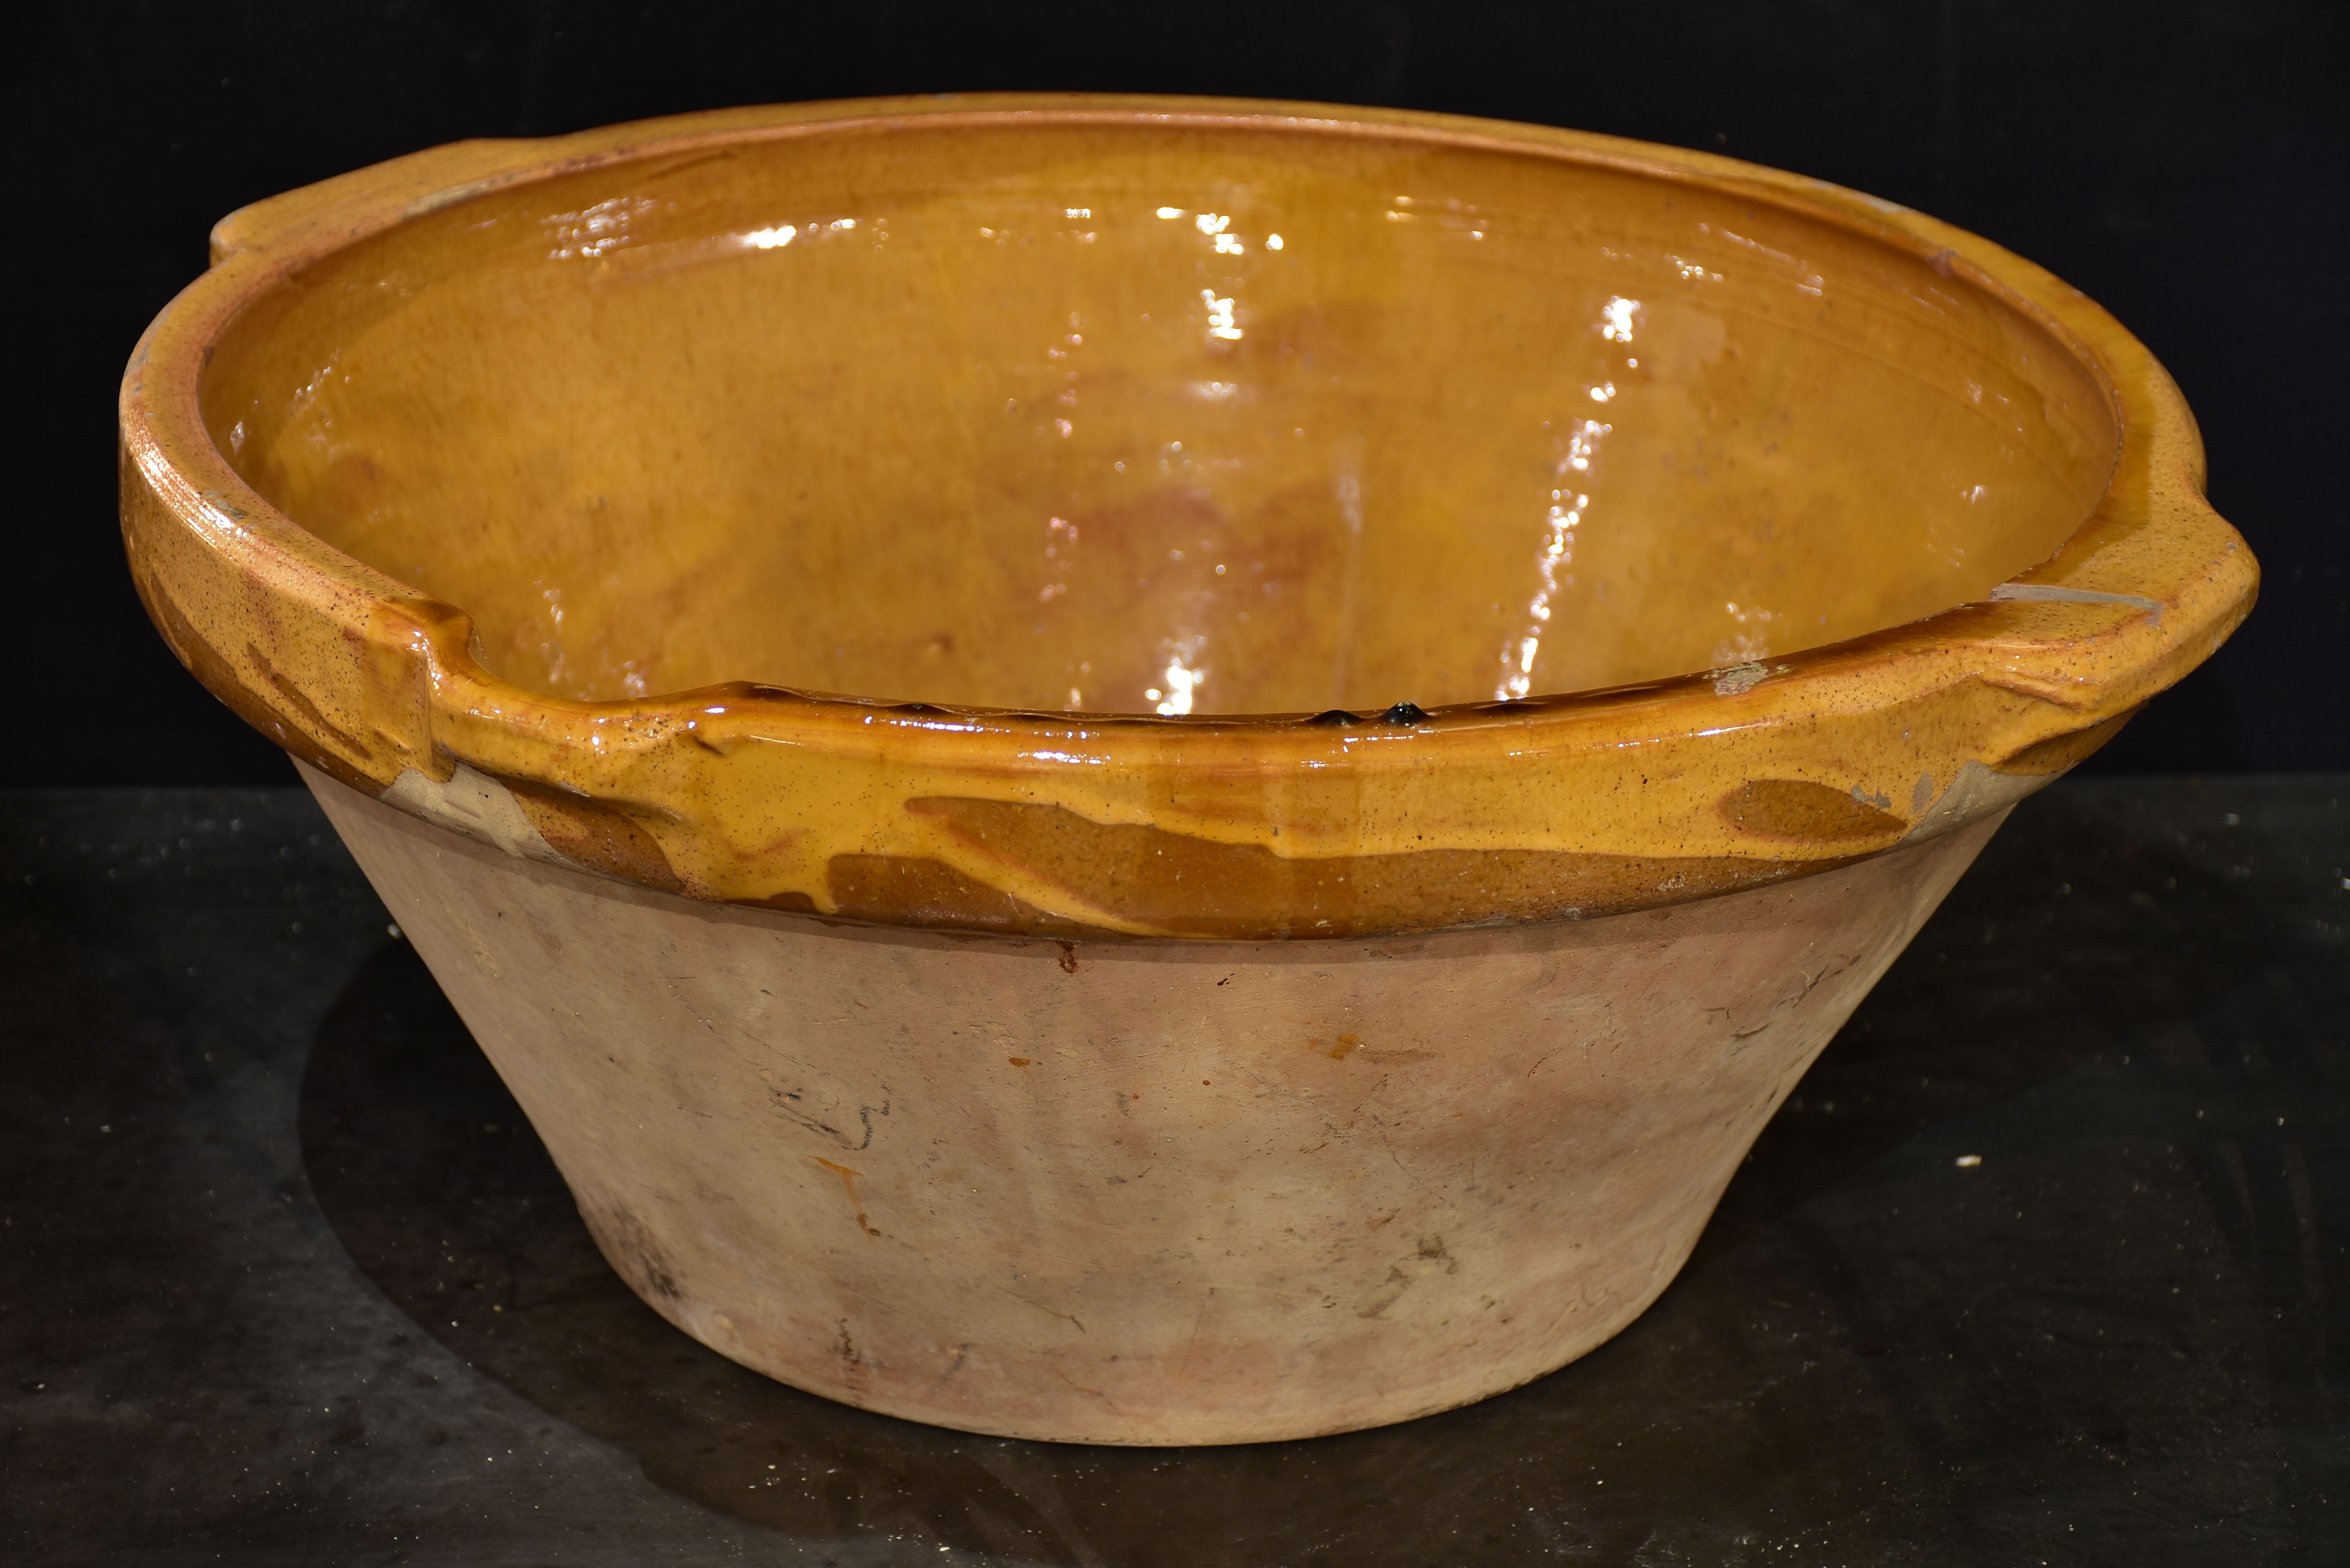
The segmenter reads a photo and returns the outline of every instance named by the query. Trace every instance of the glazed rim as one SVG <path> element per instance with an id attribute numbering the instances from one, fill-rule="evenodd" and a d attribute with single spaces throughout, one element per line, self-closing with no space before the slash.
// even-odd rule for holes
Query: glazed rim
<path id="1" fill-rule="evenodd" d="M 458 142 L 247 206 L 214 228 L 213 267 L 161 312 L 132 355 L 120 400 L 123 529 L 136 583 L 166 641 L 214 693 L 304 763 L 422 816 L 510 850 L 687 896 L 886 923 L 1074 936 L 1226 938 L 1336 937 L 1609 913 L 1680 901 L 1837 866 L 1998 812 L 2096 748 L 2143 702 L 2207 658 L 2250 610 L 2258 578 L 2251 551 L 2203 498 L 2204 458 L 2191 413 L 2155 358 L 2095 303 L 2033 264 L 1959 228 L 1835 186 L 1707 154 L 1545 128 L 1428 114 L 1239 100 L 1021 95 L 858 101 L 719 111 L 541 140 Z M 1416 142 L 1564 161 L 1704 187 L 1832 223 L 1910 254 L 2033 318 L 2108 390 L 2120 434 L 2111 478 L 2096 507 L 2053 557 L 1971 605 L 1804 653 L 1633 687 L 1373 715 L 1097 715 L 903 704 L 737 683 L 620 701 L 563 700 L 502 680 L 475 657 L 469 617 L 329 546 L 254 492 L 214 443 L 199 409 L 202 370 L 231 320 L 296 271 L 371 234 L 496 188 L 684 151 L 904 125 L 951 127 L 1176 125 Z"/>

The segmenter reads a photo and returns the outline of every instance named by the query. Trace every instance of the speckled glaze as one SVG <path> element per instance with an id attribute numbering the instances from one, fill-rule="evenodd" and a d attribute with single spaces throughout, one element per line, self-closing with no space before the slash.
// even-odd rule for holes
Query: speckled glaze
<path id="1" fill-rule="evenodd" d="M 1402 1331 L 1382 1308 L 1348 1336 L 1303 1327 L 1331 1302 L 1378 1299 L 1377 1248 L 1304 1242 L 1248 1204 L 1240 1355 L 1176 1371 L 1158 1318 L 1079 1347 L 944 1321 L 1002 1284 L 951 1237 L 1075 1201 L 1032 1174 L 945 1229 L 861 1199 L 858 1262 L 786 1226 L 708 1240 L 718 1177 L 626 1125 L 698 1057 L 746 1104 L 765 1093 L 712 1020 L 778 983 L 820 985 L 892 1020 L 881 1035 L 799 1017 L 787 1054 L 833 1072 L 902 1051 L 899 1079 L 1000 1121 L 1058 1053 L 1117 1076 L 1130 1050 L 1212 1058 L 1203 1087 L 1340 1033 L 1447 1065 L 1427 1176 L 1381 1211 L 1433 1237 L 1504 1234 L 1477 1151 L 1621 1104 L 1621 1077 L 1514 1106 L 1468 1087 L 1557 1040 L 1560 987 L 1613 987 L 1654 1107 L 1691 1105 L 1700 1061 L 1749 1054 L 1742 1018 L 1834 948 L 1849 977 L 1881 970 L 2010 804 L 2072 764 L 2221 642 L 2252 603 L 2254 560 L 2204 500 L 2194 422 L 2159 365 L 2094 303 L 1998 246 L 1884 202 L 1715 157 L 1536 128 L 1373 110 L 1200 100 L 1035 97 L 894 100 L 729 111 L 536 141 L 458 143 L 261 202 L 218 225 L 213 266 L 150 327 L 122 388 L 122 517 L 133 574 L 159 629 L 209 688 L 296 756 L 531 1112 L 624 1273 L 691 1333 L 805 1386 L 931 1420 L 1030 1436 L 1175 1443 L 1290 1435 L 1396 1418 L 1509 1386 L 1604 1338 L 1669 1280 L 1747 1140 L 1867 983 L 1835 987 L 1775 1048 L 1721 1072 L 1718 1139 L 1555 1154 L 1513 1201 L 1579 1208 L 1572 1251 L 1643 1236 L 1605 1264 L 1613 1311 L 1566 1323 L 1575 1278 L 1511 1241 L 1482 1294 L 1520 1303 L 1523 1342 Z M 1246 1160 L 1170 1155 L 1157 1175 L 1192 1198 L 1101 1223 L 1084 1252 L 1094 1321 L 1118 1322 L 1122 1290 L 1172 1311 L 1205 1276 L 1166 1268 L 1220 1182 L 1328 1184 L 1286 1124 Z M 678 1015 L 639 961 L 650 942 L 696 950 L 747 920 L 766 935 L 718 1012 Z M 932 1168 L 873 1141 L 779 1154 L 799 1203 L 856 1163 L 862 1194 L 909 1193 Z M 638 972 L 594 1020 L 516 1022 L 517 965 L 562 981 Z M 1272 1014 L 1222 1013 L 1186 988 L 1243 949 L 1290 976 Z M 553 1087 L 606 1036 L 666 1042 L 617 1099 Z M 1592 981 L 1557 954 L 1619 924 L 1655 919 L 1646 971 Z M 1107 1182 L 1140 1102 L 1052 1145 L 1081 1182 Z M 1460 950 L 1504 999 L 1471 1040 L 1429 956 Z M 1704 931 L 1809 931 L 1749 974 Z M 922 1044 L 938 993 L 983 972 L 988 1006 Z M 1070 978 L 1113 951 L 1148 1006 Z M 566 888 L 518 950 L 505 901 Z"/>

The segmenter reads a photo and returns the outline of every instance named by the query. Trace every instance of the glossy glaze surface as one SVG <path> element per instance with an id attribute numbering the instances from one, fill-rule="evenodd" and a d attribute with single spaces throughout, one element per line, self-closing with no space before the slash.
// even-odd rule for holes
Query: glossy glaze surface
<path id="1" fill-rule="evenodd" d="M 2086 369 L 2009 305 L 1841 226 L 1593 165 L 1271 130 L 1140 126 L 1097 144 L 1014 124 L 976 131 L 917 126 L 601 167 L 453 204 L 333 254 L 224 335 L 203 388 L 206 426 L 258 492 L 332 545 L 472 614 L 492 670 L 531 690 L 583 700 L 640 697 L 734 680 L 933 703 L 1175 714 L 1434 707 L 1621 684 L 1778 656 L 1934 615 L 2054 554 L 2106 488 L 2116 450 L 2113 410 Z"/>
<path id="2" fill-rule="evenodd" d="M 1728 161 L 1555 131 L 1382 112 L 1178 100 L 899 100 L 734 112 L 537 143 L 463 143 L 275 200 L 223 223 L 219 265 L 157 321 L 125 381 L 125 521 L 135 571 L 164 634 L 219 693 L 328 774 L 490 841 L 679 892 L 899 923 L 1180 937 L 1332 936 L 1638 909 L 1818 869 L 1979 818 L 2066 765 L 2218 644 L 2250 606 L 2255 567 L 2203 500 L 2193 425 L 2160 369 L 2102 312 L 2026 262 L 1913 213 Z"/>

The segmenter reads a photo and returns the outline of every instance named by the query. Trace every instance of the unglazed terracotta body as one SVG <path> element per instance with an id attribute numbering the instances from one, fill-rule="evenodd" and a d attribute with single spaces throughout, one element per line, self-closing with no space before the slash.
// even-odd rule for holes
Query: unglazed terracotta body
<path id="1" fill-rule="evenodd" d="M 213 691 L 306 763 L 333 817 L 546 1137 L 618 1267 L 689 1333 L 792 1382 L 872 1407 L 993 1432 L 1109 1442 L 1237 1441 L 1394 1420 L 1521 1382 L 1605 1338 L 1669 1280 L 1760 1121 L 2015 800 L 2075 762 L 2219 644 L 2250 608 L 2257 568 L 2205 501 L 2193 421 L 2158 364 L 2100 309 L 2020 257 L 1902 208 L 1721 159 L 1526 127 L 1315 106 L 1034 97 L 761 109 L 417 155 L 245 209 L 215 230 L 215 265 L 150 328 L 123 385 L 123 523 L 135 579 L 166 639 Z"/>
<path id="2" fill-rule="evenodd" d="M 983 1432 L 1089 1442 L 1183 1444 L 1293 1438 L 1400 1419 L 1482 1397 L 1537 1376 L 1614 1334 L 1669 1284 L 1760 1127 L 1989 836 L 1998 817 L 1817 877 L 1633 914 L 1368 940 L 1104 943 L 863 926 L 688 901 L 507 857 L 309 773 L 328 813 L 549 1146 L 606 1255 L 642 1298 L 699 1340 L 795 1386 L 889 1413 Z"/>

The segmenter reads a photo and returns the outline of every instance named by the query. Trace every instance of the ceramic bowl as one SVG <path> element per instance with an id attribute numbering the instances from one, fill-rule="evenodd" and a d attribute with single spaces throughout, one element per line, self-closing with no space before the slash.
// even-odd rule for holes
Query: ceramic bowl
<path id="1" fill-rule="evenodd" d="M 2192 420 L 2149 354 L 2086 298 L 2002 249 L 1893 204 L 1715 157 L 1550 130 L 1384 111 L 1194 100 L 951 97 L 751 110 L 424 152 L 245 208 L 214 231 L 214 264 L 149 329 L 122 389 L 122 517 L 136 582 L 169 644 L 215 693 L 286 748 L 542 1135 L 614 1267 L 681 1329 L 776 1378 L 878 1411 L 1020 1438 L 1171 1445 L 1298 1437 L 1390 1421 L 1476 1399 L 1552 1370 L 1620 1330 L 1668 1285 L 1756 1131 L 2017 799 L 2074 763 L 2226 637 L 2252 601 L 2253 558 L 2205 502 Z"/>

